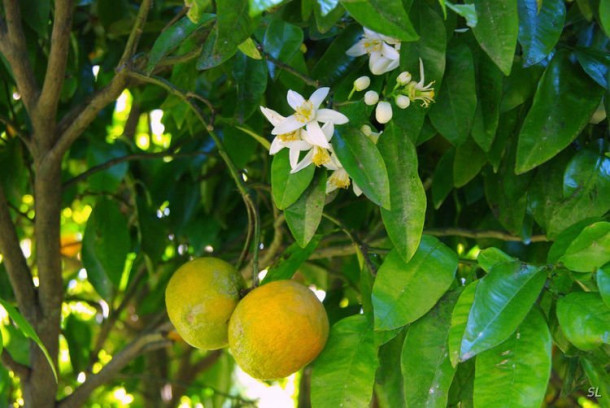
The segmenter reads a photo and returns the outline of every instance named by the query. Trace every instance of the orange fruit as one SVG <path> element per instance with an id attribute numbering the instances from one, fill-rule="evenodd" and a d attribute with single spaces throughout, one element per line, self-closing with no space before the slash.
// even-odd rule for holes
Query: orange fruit
<path id="1" fill-rule="evenodd" d="M 78 234 L 74 233 L 68 233 L 66 234 L 62 234 L 60 240 L 60 244 L 61 246 L 60 251 L 63 256 L 72 258 L 77 256 L 76 255 L 80 252 L 82 244 Z"/>
<path id="2" fill-rule="evenodd" d="M 244 286 L 243 278 L 235 268 L 226 262 L 217 258 L 207 257 L 192 260 L 181 266 L 172 276 L 167 286 L 165 294 L 166 308 L 170 319 L 179 335 L 189 344 L 195 347 L 208 350 L 218 349 L 227 346 L 228 342 L 227 335 L 228 322 L 239 300 L 239 292 Z"/>
<path id="3" fill-rule="evenodd" d="M 229 323 L 229 347 L 238 365 L 251 376 L 260 379 L 275 379 L 285 377 L 297 371 L 315 359 L 324 347 L 328 336 L 329 324 L 325 309 L 313 292 L 301 284 L 290 280 L 282 280 L 268 283 L 253 290 L 242 299 L 236 308 Z"/>

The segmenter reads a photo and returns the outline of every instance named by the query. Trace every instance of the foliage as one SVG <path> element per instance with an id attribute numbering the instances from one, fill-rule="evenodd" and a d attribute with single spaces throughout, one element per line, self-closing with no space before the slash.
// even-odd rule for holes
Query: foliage
<path id="1" fill-rule="evenodd" d="M 415 407 L 610 406 L 610 120 L 610 0 L 514 0 L 450 2 L 443 0 L 156 0 L 39 1 L 5 0 L 0 8 L 0 346 L 0 408 L 14 402 L 36 407 L 205 405 L 209 407 L 254 405 L 228 352 L 195 350 L 177 337 L 167 319 L 162 296 L 173 271 L 190 259 L 212 254 L 235 265 L 251 286 L 293 277 L 322 293 L 331 328 L 327 346 L 316 361 L 278 387 L 299 381 L 299 407 Z"/>

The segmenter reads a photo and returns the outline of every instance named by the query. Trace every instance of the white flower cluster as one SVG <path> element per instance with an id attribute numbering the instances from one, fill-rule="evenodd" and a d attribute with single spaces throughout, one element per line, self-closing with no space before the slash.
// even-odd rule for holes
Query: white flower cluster
<path id="1" fill-rule="evenodd" d="M 326 192 L 328 193 L 338 188 L 347 188 L 350 184 L 349 176 L 337 158 L 330 143 L 334 133 L 334 125 L 341 125 L 347 123 L 349 119 L 341 113 L 331 109 L 319 108 L 329 92 L 329 87 L 324 87 L 313 92 L 308 100 L 295 91 L 289 90 L 287 94 L 287 101 L 295 112 L 288 117 L 284 117 L 275 111 L 262 106 L 259 108 L 267 119 L 274 127 L 271 132 L 275 137 L 271 144 L 269 153 L 273 155 L 285 148 L 289 148 L 289 158 L 291 169 L 291 173 L 295 173 L 307 167 L 313 163 L 317 166 L 323 166 L 333 172 L 327 182 Z M 358 196 L 361 193 L 360 189 L 354 183 L 354 190 Z M 301 152 L 307 152 L 303 158 L 299 161 Z"/>
<path id="2" fill-rule="evenodd" d="M 363 37 L 359 41 L 346 51 L 347 55 L 355 57 L 367 54 L 369 55 L 369 69 L 375 75 L 381 75 L 387 72 L 391 71 L 399 66 L 400 54 L 400 41 L 396 39 L 380 34 L 366 28 L 365 27 Z"/>

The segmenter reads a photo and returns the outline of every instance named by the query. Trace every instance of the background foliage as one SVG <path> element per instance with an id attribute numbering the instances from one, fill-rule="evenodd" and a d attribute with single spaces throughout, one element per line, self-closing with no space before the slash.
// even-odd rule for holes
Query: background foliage
<path id="1" fill-rule="evenodd" d="M 332 327 L 327 347 L 313 365 L 278 386 L 297 388 L 294 403 L 301 407 L 469 407 L 610 406 L 610 134 L 605 112 L 610 111 L 610 0 L 478 0 L 455 4 L 441 0 L 201 0 L 181 1 L 81 0 L 5 0 L 0 8 L 0 336 L 0 407 L 25 403 L 31 406 L 169 406 L 202 404 L 208 407 L 257 405 L 236 376 L 235 365 L 228 351 L 201 352 L 186 345 L 168 326 L 163 299 L 165 286 L 173 271 L 191 257 L 214 254 L 239 266 L 250 282 L 295 278 L 322 292 Z M 289 88 L 306 96 L 323 85 L 332 88 L 328 106 L 349 116 L 350 124 L 337 126 L 331 145 L 348 173 L 365 194 L 357 198 L 350 189 L 324 193 L 330 171 L 312 166 L 292 175 L 286 149 L 270 157 L 271 128 L 258 108 L 265 105 L 286 116 L 292 112 L 285 99 Z M 435 100 L 427 109 L 414 100 L 404 111 L 393 104 L 393 120 L 381 125 L 358 91 L 348 99 L 356 77 L 371 76 L 371 89 L 387 96 L 399 73 L 407 69 L 419 81 L 419 58 L 425 67 L 426 83 L 434 80 Z M 370 74 L 366 57 L 350 57 L 345 52 L 361 38 L 363 26 L 401 41 L 399 68 L 378 77 Z M 382 133 L 375 144 L 359 130 L 365 124 Z"/>

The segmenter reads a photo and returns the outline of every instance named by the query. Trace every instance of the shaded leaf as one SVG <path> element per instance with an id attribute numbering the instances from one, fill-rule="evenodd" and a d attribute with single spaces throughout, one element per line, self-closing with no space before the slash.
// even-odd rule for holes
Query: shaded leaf
<path id="1" fill-rule="evenodd" d="M 456 148 L 456 150 L 453 165 L 453 183 L 454 187 L 461 187 L 465 185 L 477 176 L 487 161 L 487 158 L 484 152 L 474 140 L 470 137 L 468 137 L 465 142 Z"/>
<path id="2" fill-rule="evenodd" d="M 327 181 L 326 171 L 321 171 L 315 176 L 313 181 L 309 187 L 300 197 L 297 201 L 287 208 L 284 212 L 288 226 L 294 238 L 301 247 L 305 247 L 313 237 L 321 220 L 326 196 L 326 179 Z"/>
<path id="3" fill-rule="evenodd" d="M 233 75 L 237 92 L 237 98 L 240 102 L 236 105 L 235 115 L 239 123 L 242 124 L 258 109 L 259 103 L 267 87 L 267 67 L 265 61 L 250 58 L 240 51 L 235 58 L 233 66 Z"/>
<path id="4" fill-rule="evenodd" d="M 360 188 L 367 197 L 376 204 L 386 209 L 390 209 L 390 191 L 388 175 L 385 163 L 375 144 L 358 129 L 351 127 L 342 127 L 335 130 L 335 134 L 332 140 L 332 144 L 335 152 L 339 160 L 353 180 Z"/>
<path id="5" fill-rule="evenodd" d="M 396 249 L 405 261 L 409 261 L 419 246 L 425 218 L 426 206 L 426 195 L 418 173 L 417 152 L 411 141 L 400 132 L 396 126 L 390 124 L 385 130 L 377 145 L 383 157 L 387 168 L 390 186 L 390 206 L 391 210 L 381 209 L 381 214 L 386 230 Z"/>
<path id="6" fill-rule="evenodd" d="M 597 284 L 600 294 L 605 304 L 610 308 L 610 264 L 599 269 L 596 274 Z"/>
<path id="7" fill-rule="evenodd" d="M 576 65 L 569 61 L 567 52 L 558 52 L 547 68 L 541 79 L 531 107 L 523 123 L 519 136 L 515 172 L 519 174 L 528 171 L 553 157 L 575 139 L 586 124 L 598 105 L 604 90 L 596 84 Z"/>
<path id="8" fill-rule="evenodd" d="M 375 374 L 378 363 L 373 338 L 373 331 L 364 315 L 354 315 L 341 320 L 332 326 L 327 344 L 313 365 L 313 370 L 311 378 L 311 403 L 314 408 L 331 408 L 342 407 L 364 408 L 368 407 L 372 396 Z"/>
<path id="9" fill-rule="evenodd" d="M 481 53 L 478 60 L 476 78 L 478 101 L 474 117 L 472 128 L 472 138 L 485 153 L 490 150 L 495 137 L 499 122 L 500 114 L 500 106 L 502 98 L 503 88 L 503 74 L 487 55 Z"/>
<path id="10" fill-rule="evenodd" d="M 375 394 L 380 408 L 406 408 L 403 376 L 401 372 L 401 355 L 406 331 L 402 330 L 399 334 L 379 348 L 379 367 L 376 374 L 375 387 Z M 380 333 L 387 333 L 385 332 L 375 332 L 375 334 Z"/>
<path id="11" fill-rule="evenodd" d="M 340 0 L 343 6 L 354 19 L 364 26 L 374 31 L 402 41 L 414 41 L 419 38 L 404 8 L 401 0 Z"/>
<path id="12" fill-rule="evenodd" d="M 324 84 L 333 84 L 349 72 L 354 63 L 354 57 L 350 57 L 344 52 L 357 42 L 362 34 L 362 30 L 360 26 L 356 24 L 351 24 L 342 31 L 329 46 L 311 70 L 311 76 Z"/>
<path id="13" fill-rule="evenodd" d="M 474 0 L 474 4 L 478 19 L 478 23 L 473 29 L 474 36 L 481 47 L 497 65 L 504 74 L 508 76 L 510 74 L 516 47 L 519 29 L 519 20 L 517 4 L 517 0 L 498 0 L 494 2 L 490 2 L 486 0 Z"/>
<path id="14" fill-rule="evenodd" d="M 407 406 L 418 407 L 432 407 L 445 408 L 447 404 L 448 393 L 455 371 L 449 359 L 448 338 L 451 322 L 452 311 L 459 294 L 458 290 L 446 294 L 430 312 L 409 326 L 405 339 L 401 358 L 401 362 Z"/>
<path id="15" fill-rule="evenodd" d="M 477 258 L 477 262 L 482 269 L 489 273 L 494 266 L 500 263 L 513 262 L 517 260 L 499 249 L 494 247 L 490 247 L 483 250 L 478 254 Z"/>
<path id="16" fill-rule="evenodd" d="M 255 16 L 260 14 L 265 11 L 278 5 L 282 3 L 285 0 L 249 0 L 250 10 L 249 12 L 251 16 Z"/>
<path id="17" fill-rule="evenodd" d="M 292 57 L 298 52 L 301 45 L 303 43 L 304 37 L 302 29 L 292 24 L 290 24 L 278 19 L 274 19 L 269 24 L 265 32 L 263 43 L 264 50 L 274 58 L 289 64 Z M 277 75 L 275 69 L 275 64 L 269 62 L 269 71 L 274 78 Z"/>
<path id="18" fill-rule="evenodd" d="M 563 29 L 566 16 L 566 8 L 563 0 L 544 0 L 541 7 L 539 8 L 538 0 L 518 0 L 519 28 L 519 34 L 518 38 L 523 50 L 524 67 L 530 66 L 538 63 L 548 56 L 557 43 Z"/>
<path id="19" fill-rule="evenodd" d="M 65 329 L 62 331 L 68 344 L 68 350 L 70 355 L 70 359 L 73 369 L 76 373 L 85 371 L 89 362 L 89 354 L 91 351 L 91 330 L 88 324 L 79 318 L 74 314 L 70 314 L 65 320 Z"/>
<path id="20" fill-rule="evenodd" d="M 373 289 L 373 304 L 375 315 L 375 330 L 388 330 L 403 326 L 416 320 L 429 311 L 450 286 L 454 278 L 458 262 L 457 255 L 450 249 L 437 239 L 430 236 L 423 236 L 417 251 L 408 263 L 405 263 L 396 250 L 390 252 L 379 269 L 377 275 Z"/>
<path id="21" fill-rule="evenodd" d="M 436 166 L 433 177 L 432 192 L 432 196 L 435 209 L 438 209 L 453 188 L 453 165 L 455 154 L 455 149 L 450 149 L 441 157 Z"/>
<path id="22" fill-rule="evenodd" d="M 316 249 L 320 241 L 320 235 L 310 240 L 306 247 L 303 248 L 295 243 L 289 246 L 282 254 L 282 259 L 275 265 L 271 267 L 261 283 L 264 284 L 274 281 L 291 279 L 294 274 Z"/>

